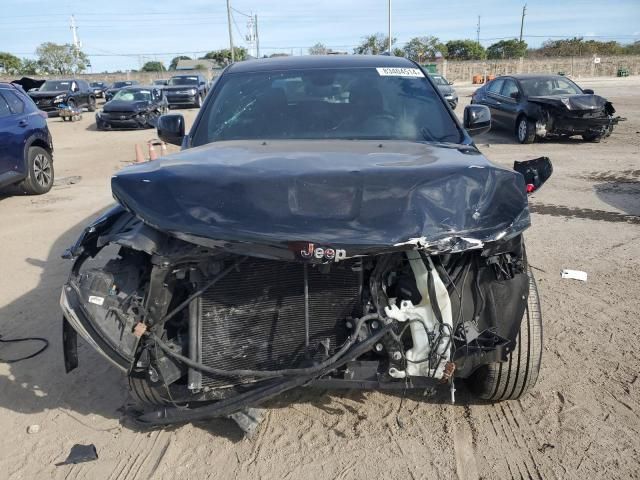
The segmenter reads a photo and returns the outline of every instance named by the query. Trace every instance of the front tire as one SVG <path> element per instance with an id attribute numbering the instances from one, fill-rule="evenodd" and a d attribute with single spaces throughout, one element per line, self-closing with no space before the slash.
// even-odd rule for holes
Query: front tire
<path id="1" fill-rule="evenodd" d="M 522 144 L 530 144 L 534 142 L 535 138 L 535 124 L 524 116 L 520 116 L 516 124 L 516 137 L 518 141 Z"/>
<path id="2" fill-rule="evenodd" d="M 541 364 L 542 350 L 542 319 L 538 293 L 536 283 L 530 268 L 528 272 L 529 282 L 529 295 L 526 309 L 521 321 L 520 330 L 516 340 L 518 345 L 508 356 L 508 361 L 488 364 L 479 368 L 466 380 L 471 391 L 479 398 L 493 402 L 518 399 L 536 385 Z"/>
<path id="3" fill-rule="evenodd" d="M 606 132 L 605 134 L 599 133 L 592 133 L 590 134 L 583 134 L 582 137 L 585 142 L 599 143 L 600 142 L 602 138 L 606 136 Z"/>
<path id="4" fill-rule="evenodd" d="M 91 112 L 95 112 L 96 110 L 96 98 L 92 96 L 90 97 L 89 98 L 88 111 Z"/>
<path id="5" fill-rule="evenodd" d="M 21 188 L 29 195 L 38 195 L 46 193 L 52 188 L 54 181 L 54 168 L 51 154 L 43 148 L 39 147 L 30 147 L 27 156 L 27 168 L 28 174 L 21 184 Z"/>
<path id="6" fill-rule="evenodd" d="M 196 99 L 195 106 L 197 108 L 201 108 L 203 102 L 201 93 L 200 95 L 199 93 Z"/>
<path id="7" fill-rule="evenodd" d="M 168 405 L 172 403 L 166 388 L 163 385 L 157 386 L 152 385 L 144 376 L 131 374 L 128 378 L 131 395 L 140 406 L 159 406 Z"/>

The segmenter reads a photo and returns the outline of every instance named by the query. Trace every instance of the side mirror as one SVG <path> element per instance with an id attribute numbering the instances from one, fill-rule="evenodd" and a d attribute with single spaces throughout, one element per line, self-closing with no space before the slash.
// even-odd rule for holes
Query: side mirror
<path id="1" fill-rule="evenodd" d="M 535 159 L 521 162 L 515 161 L 513 169 L 524 176 L 525 180 L 527 194 L 530 194 L 538 190 L 553 173 L 553 168 L 550 159 L 547 157 L 540 157 Z"/>
<path id="2" fill-rule="evenodd" d="M 592 89 L 583 89 L 583 93 L 586 94 L 594 94 L 594 90 Z"/>
<path id="3" fill-rule="evenodd" d="M 491 114 L 489 108 L 483 105 L 472 104 L 465 107 L 463 118 L 463 125 L 464 127 L 470 135 L 477 135 L 488 132 L 491 127 Z"/>
<path id="4" fill-rule="evenodd" d="M 511 92 L 509 97 L 517 101 L 518 100 L 520 99 L 520 93 L 518 92 Z"/>
<path id="5" fill-rule="evenodd" d="M 179 114 L 166 114 L 159 117 L 157 124 L 157 132 L 160 139 L 168 143 L 176 145 L 181 145 L 185 132 L 185 123 L 183 115 Z"/>

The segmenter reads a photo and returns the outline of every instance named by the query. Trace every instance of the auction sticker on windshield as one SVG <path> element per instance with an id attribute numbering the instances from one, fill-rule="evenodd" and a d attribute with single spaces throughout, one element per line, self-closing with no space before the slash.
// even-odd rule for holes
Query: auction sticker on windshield
<path id="1" fill-rule="evenodd" d="M 383 67 L 377 67 L 376 70 L 380 76 L 389 76 L 412 77 L 424 77 L 424 75 L 420 69 L 414 68 Z"/>

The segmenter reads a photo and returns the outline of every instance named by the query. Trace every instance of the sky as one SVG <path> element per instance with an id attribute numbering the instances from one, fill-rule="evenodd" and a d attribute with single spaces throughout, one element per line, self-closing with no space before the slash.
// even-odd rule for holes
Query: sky
<path id="1" fill-rule="evenodd" d="M 20 57 L 35 58 L 34 51 L 42 42 L 71 43 L 70 16 L 75 16 L 82 48 L 89 56 L 93 72 L 138 69 L 145 61 L 158 60 L 167 64 L 176 55 L 200 56 L 208 51 L 229 47 L 226 0 L 50 0 L 0 0 L 0 51 L 7 51 Z M 246 40 L 248 15 L 257 15 L 261 55 L 275 53 L 306 54 L 309 47 L 319 42 L 335 50 L 351 52 L 365 35 L 387 31 L 387 0 L 231 0 L 233 11 L 232 33 L 236 45 L 248 46 Z M 503 0 L 392 0 L 392 34 L 398 47 L 414 36 L 434 35 L 444 41 L 463 38 L 475 39 L 479 14 L 481 43 L 486 46 L 500 39 L 518 37 L 523 1 Z M 625 44 L 640 39 L 640 0 L 528 0 L 523 35 L 530 46 L 539 46 L 545 39 L 579 36 L 601 40 L 617 40 Z"/>

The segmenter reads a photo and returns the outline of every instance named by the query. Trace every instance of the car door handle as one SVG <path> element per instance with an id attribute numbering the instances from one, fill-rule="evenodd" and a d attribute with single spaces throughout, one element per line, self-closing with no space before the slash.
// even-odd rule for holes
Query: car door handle
<path id="1" fill-rule="evenodd" d="M 27 120 L 23 119 L 19 121 L 18 124 L 21 127 L 26 127 L 28 124 Z"/>

